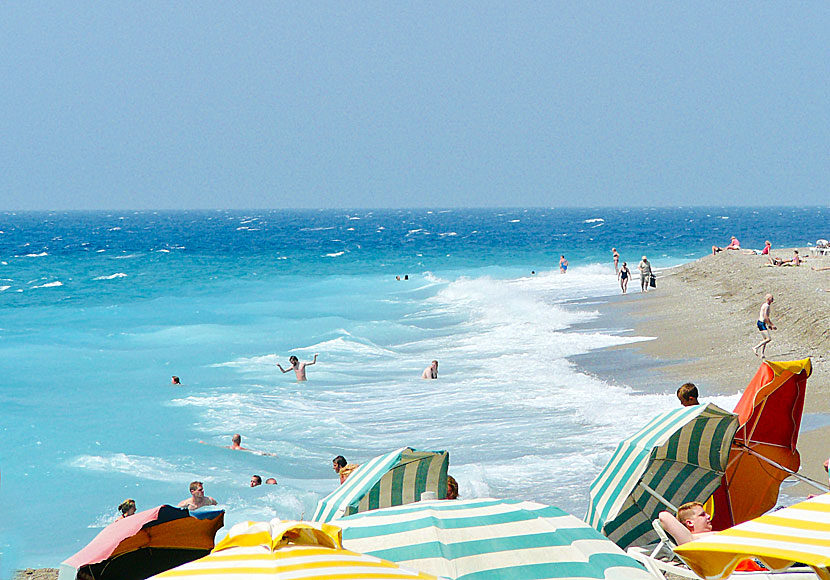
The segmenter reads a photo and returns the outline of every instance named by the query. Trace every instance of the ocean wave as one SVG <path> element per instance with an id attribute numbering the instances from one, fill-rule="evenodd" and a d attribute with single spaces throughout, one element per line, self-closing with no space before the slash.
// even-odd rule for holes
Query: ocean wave
<path id="1" fill-rule="evenodd" d="M 6 285 L 4 286 L 0 286 L 0 292 L 7 290 L 12 286 Z"/>
<path id="2" fill-rule="evenodd" d="M 590 218 L 592 219 L 587 219 L 582 222 L 584 223 L 590 223 L 603 222 L 605 221 L 604 218 Z"/>
<path id="3" fill-rule="evenodd" d="M 343 255 L 347 252 L 343 251 L 338 252 L 325 254 L 325 257 L 338 257 Z"/>
<path id="4" fill-rule="evenodd" d="M 509 220 L 508 224 L 509 223 L 520 223 L 521 220 L 519 219 L 512 219 L 514 220 Z"/>
<path id="5" fill-rule="evenodd" d="M 127 274 L 119 272 L 108 276 L 99 276 L 92 279 L 94 280 L 108 280 L 125 277 L 127 276 Z"/>
<path id="6" fill-rule="evenodd" d="M 30 287 L 32 288 L 30 289 L 45 288 L 58 287 L 63 286 L 63 283 L 59 281 L 53 281 L 55 282 L 51 282 L 44 284 Z"/>
<path id="7" fill-rule="evenodd" d="M 459 235 L 455 232 L 447 232 L 445 233 L 439 233 L 439 236 L 442 237 L 453 237 Z"/>
<path id="8" fill-rule="evenodd" d="M 39 253 L 34 253 L 26 254 L 21 256 L 19 255 L 14 257 L 23 257 L 28 258 L 41 257 L 48 256 L 48 252 L 43 252 Z"/>
<path id="9" fill-rule="evenodd" d="M 210 476 L 183 469 L 181 465 L 176 465 L 161 458 L 119 453 L 115 453 L 108 455 L 81 455 L 66 462 L 68 466 L 84 470 L 109 473 L 116 472 L 133 477 L 155 481 L 174 482 L 199 479 L 206 481 L 213 481 Z"/>
<path id="10" fill-rule="evenodd" d="M 113 256 L 113 259 L 129 259 L 133 258 L 138 257 L 138 254 L 126 254 L 128 255 Z"/>
<path id="11" fill-rule="evenodd" d="M 335 229 L 335 226 L 328 226 L 324 227 L 304 228 L 302 228 L 298 231 L 324 231 L 331 230 Z"/>

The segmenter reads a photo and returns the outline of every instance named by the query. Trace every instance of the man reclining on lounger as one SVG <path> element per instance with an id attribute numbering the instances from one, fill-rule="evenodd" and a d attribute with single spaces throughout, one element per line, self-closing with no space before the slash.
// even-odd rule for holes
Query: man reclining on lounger
<path id="1" fill-rule="evenodd" d="M 678 546 L 713 534 L 711 519 L 700 502 L 689 502 L 678 507 L 677 517 L 666 511 L 660 512 L 659 519 L 662 526 L 675 540 Z M 764 569 L 753 560 L 742 560 L 736 569 L 738 571 L 759 571 Z"/>

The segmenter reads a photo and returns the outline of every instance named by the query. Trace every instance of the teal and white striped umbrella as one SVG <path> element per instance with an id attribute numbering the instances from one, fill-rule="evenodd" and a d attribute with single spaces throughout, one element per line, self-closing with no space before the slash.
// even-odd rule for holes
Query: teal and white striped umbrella
<path id="1" fill-rule="evenodd" d="M 638 432 L 620 443 L 611 459 L 590 487 L 590 502 L 586 521 L 621 547 L 626 548 L 631 545 L 644 545 L 658 539 L 651 525 L 660 511 L 692 501 L 705 502 L 719 485 L 728 460 L 731 443 L 738 426 L 738 417 L 712 404 L 675 409 L 657 416 Z"/>
<path id="2" fill-rule="evenodd" d="M 527 501 L 487 499 L 427 501 L 362 513 L 338 520 L 337 525 L 342 528 L 344 547 L 395 562 L 406 568 L 458 580 L 530 580 L 563 579 L 655 580 L 642 566 L 618 547 L 582 521 L 558 508 Z"/>
<path id="3" fill-rule="evenodd" d="M 350 474 L 347 480 L 328 496 L 319 501 L 312 520 L 318 522 L 328 522 L 344 516 L 375 509 L 411 503 L 419 500 L 424 491 L 434 491 L 438 499 L 446 498 L 449 455 L 447 451 L 419 451 L 406 447 L 384 455 L 376 457 L 361 465 Z"/>

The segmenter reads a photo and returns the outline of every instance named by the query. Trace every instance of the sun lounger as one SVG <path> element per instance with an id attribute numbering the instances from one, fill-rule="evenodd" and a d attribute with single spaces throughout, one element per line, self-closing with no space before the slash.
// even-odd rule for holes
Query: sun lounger
<path id="1" fill-rule="evenodd" d="M 814 248 L 811 248 L 813 255 L 830 255 L 830 242 L 825 239 L 818 239 Z"/>
<path id="2" fill-rule="evenodd" d="M 626 551 L 629 555 L 641 563 L 654 577 L 666 577 L 666 573 L 691 580 L 702 580 L 699 576 L 692 571 L 674 551 L 676 544 L 661 525 L 659 519 L 655 519 L 651 524 L 660 539 L 656 546 L 647 548 L 631 547 Z M 733 572 L 730 578 L 745 580 L 818 580 L 818 576 L 808 567 L 794 567 L 780 572 L 765 571 L 749 572 Z"/>

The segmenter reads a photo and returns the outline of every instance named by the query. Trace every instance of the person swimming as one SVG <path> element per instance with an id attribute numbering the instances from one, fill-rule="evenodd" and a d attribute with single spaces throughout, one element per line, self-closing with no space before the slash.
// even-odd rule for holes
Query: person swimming
<path id="1" fill-rule="evenodd" d="M 295 373 L 298 381 L 307 381 L 306 367 L 316 364 L 318 354 L 314 354 L 312 362 L 303 362 L 301 363 L 297 357 L 292 355 L 289 359 L 291 365 L 288 369 L 284 369 L 279 363 L 276 364 L 283 374 L 293 370 Z"/>

